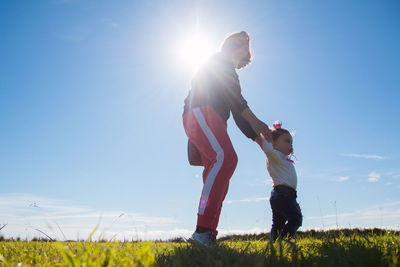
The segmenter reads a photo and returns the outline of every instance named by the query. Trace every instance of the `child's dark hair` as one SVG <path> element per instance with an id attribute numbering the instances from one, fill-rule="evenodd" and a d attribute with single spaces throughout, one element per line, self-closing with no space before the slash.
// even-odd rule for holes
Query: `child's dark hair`
<path id="1" fill-rule="evenodd" d="M 282 134 L 286 133 L 290 134 L 290 133 L 287 129 L 281 128 L 282 123 L 277 121 L 273 124 L 273 128 L 271 129 L 272 135 L 272 139 L 274 142 L 278 140 L 278 139 Z"/>

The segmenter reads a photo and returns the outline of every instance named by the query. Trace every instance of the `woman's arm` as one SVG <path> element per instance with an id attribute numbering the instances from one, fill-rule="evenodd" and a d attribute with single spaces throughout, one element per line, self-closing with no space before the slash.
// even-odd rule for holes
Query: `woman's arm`
<path id="1" fill-rule="evenodd" d="M 257 137 L 258 136 L 249 123 L 241 114 L 236 112 L 232 111 L 232 115 L 235 122 L 238 127 L 242 132 L 243 134 L 254 141 Z"/>
<path id="2" fill-rule="evenodd" d="M 269 128 L 265 123 L 258 119 L 250 109 L 250 108 L 247 107 L 247 108 L 243 110 L 241 114 L 243 118 L 245 118 L 249 123 L 252 128 L 259 136 L 261 133 L 268 142 L 272 142 L 271 130 Z"/>

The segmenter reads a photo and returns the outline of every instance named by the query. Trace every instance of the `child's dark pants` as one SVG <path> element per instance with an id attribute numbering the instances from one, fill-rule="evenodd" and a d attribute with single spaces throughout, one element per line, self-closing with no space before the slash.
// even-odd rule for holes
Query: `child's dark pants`
<path id="1" fill-rule="evenodd" d="M 279 237 L 293 237 L 298 229 L 302 224 L 302 216 L 301 212 L 300 207 L 296 200 L 297 196 L 296 190 L 287 186 L 282 185 L 278 185 L 273 188 L 270 199 L 270 203 L 272 210 L 272 220 L 271 239 L 275 241 Z"/>

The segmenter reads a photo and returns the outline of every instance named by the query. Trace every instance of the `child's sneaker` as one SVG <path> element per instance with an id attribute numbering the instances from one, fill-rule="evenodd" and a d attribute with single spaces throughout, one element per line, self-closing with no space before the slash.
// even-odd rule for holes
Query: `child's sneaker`
<path id="1" fill-rule="evenodd" d="M 200 233 L 194 232 L 192 235 L 192 236 L 188 241 L 192 243 L 196 243 L 210 248 L 216 246 L 216 238 L 211 231 L 206 231 L 208 232 Z"/>

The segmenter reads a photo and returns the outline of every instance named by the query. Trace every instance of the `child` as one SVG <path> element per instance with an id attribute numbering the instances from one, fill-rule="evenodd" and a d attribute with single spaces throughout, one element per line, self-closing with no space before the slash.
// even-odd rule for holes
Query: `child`
<path id="1" fill-rule="evenodd" d="M 272 135 L 272 144 L 267 141 L 261 136 L 262 141 L 260 145 L 267 156 L 267 169 L 272 179 L 273 185 L 273 189 L 271 193 L 270 202 L 272 210 L 272 219 L 271 238 L 274 242 L 279 237 L 293 237 L 298 229 L 302 224 L 302 216 L 300 207 L 296 200 L 297 196 L 296 190 L 297 184 L 297 177 L 293 162 L 289 156 L 293 153 L 292 142 L 292 137 L 289 131 L 282 128 L 280 122 L 276 122 L 273 124 Z"/>

